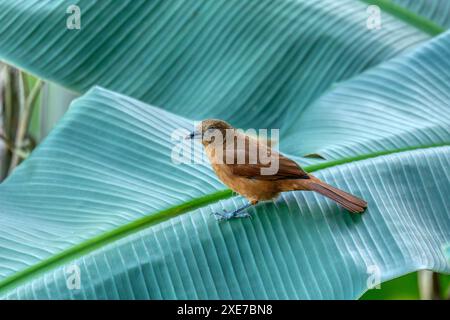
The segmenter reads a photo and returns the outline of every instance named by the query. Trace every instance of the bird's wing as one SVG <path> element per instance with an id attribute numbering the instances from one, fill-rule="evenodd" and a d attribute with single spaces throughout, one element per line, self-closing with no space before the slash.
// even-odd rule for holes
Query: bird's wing
<path id="1" fill-rule="evenodd" d="M 294 161 L 280 154 L 273 151 L 268 147 L 258 142 L 258 148 L 263 148 L 267 155 L 266 160 L 269 160 L 270 156 L 278 158 L 278 170 L 275 170 L 273 174 L 263 174 L 262 169 L 271 167 L 272 163 L 260 158 L 259 151 L 254 161 L 250 161 L 248 144 L 246 144 L 244 149 L 234 149 L 234 161 L 230 163 L 225 162 L 234 175 L 245 177 L 250 179 L 274 181 L 274 180 L 297 179 L 308 179 L 309 177 L 307 173 Z M 239 159 L 243 162 L 242 160 L 245 159 L 244 163 L 240 164 Z M 274 168 L 276 164 L 276 160 L 274 164 Z"/>

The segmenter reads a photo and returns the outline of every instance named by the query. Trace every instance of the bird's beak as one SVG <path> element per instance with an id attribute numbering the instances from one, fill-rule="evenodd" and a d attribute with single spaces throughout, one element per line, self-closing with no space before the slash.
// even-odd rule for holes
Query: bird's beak
<path id="1" fill-rule="evenodd" d="M 196 137 L 200 137 L 201 135 L 201 133 L 197 131 L 194 131 L 192 132 L 184 138 L 187 140 L 190 139 L 195 139 Z"/>

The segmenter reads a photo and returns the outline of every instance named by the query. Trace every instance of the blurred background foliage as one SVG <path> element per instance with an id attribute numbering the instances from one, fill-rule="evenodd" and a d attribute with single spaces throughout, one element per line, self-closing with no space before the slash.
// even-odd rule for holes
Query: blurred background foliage
<path id="1" fill-rule="evenodd" d="M 419 272 L 414 272 L 398 278 L 385 282 L 380 285 L 380 289 L 372 289 L 366 292 L 361 298 L 361 300 L 413 300 L 424 299 L 421 294 L 419 283 Z M 450 275 L 439 274 L 438 276 L 439 284 L 438 288 L 433 288 L 433 290 L 439 291 L 439 299 L 450 299 Z"/>
<path id="2" fill-rule="evenodd" d="M 12 67 L 0 62 L 0 181 L 4 180 L 9 173 L 23 160 L 50 131 L 58 120 L 59 120 L 68 108 L 72 100 L 79 95 L 70 91 L 55 84 L 46 82 L 16 68 Z M 21 129 L 23 137 L 19 139 L 21 142 L 16 141 L 18 134 Z M 12 163 L 15 153 L 17 159 Z M 23 128 L 20 127 L 22 123 Z"/>

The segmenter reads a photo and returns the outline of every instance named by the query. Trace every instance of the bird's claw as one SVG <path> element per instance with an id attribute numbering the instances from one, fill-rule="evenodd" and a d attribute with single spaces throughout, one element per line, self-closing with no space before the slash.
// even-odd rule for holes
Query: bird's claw
<path id="1" fill-rule="evenodd" d="M 222 221 L 230 219 L 232 217 L 229 217 L 224 214 L 216 212 L 213 213 L 218 221 Z"/>
<path id="2" fill-rule="evenodd" d="M 223 214 L 216 212 L 211 212 L 210 215 L 220 216 L 224 216 L 227 212 L 224 208 L 222 211 L 223 211 Z"/>
<path id="3" fill-rule="evenodd" d="M 226 210 L 223 210 L 223 213 L 215 212 L 213 213 L 218 221 L 224 221 L 229 220 L 235 218 L 252 218 L 252 216 L 247 212 L 240 212 L 236 213 L 236 212 L 227 213 Z"/>

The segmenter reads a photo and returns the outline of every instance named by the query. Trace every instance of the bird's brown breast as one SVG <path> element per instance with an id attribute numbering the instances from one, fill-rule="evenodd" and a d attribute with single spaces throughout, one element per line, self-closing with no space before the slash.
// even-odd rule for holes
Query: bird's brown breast
<path id="1" fill-rule="evenodd" d="M 216 155 L 213 148 L 206 147 L 206 152 L 214 170 L 221 181 L 231 189 L 236 192 L 245 197 L 251 201 L 271 200 L 277 197 L 280 191 L 278 190 L 277 185 L 271 181 L 252 179 L 235 175 L 232 172 L 229 165 L 222 163 L 216 159 Z"/>

